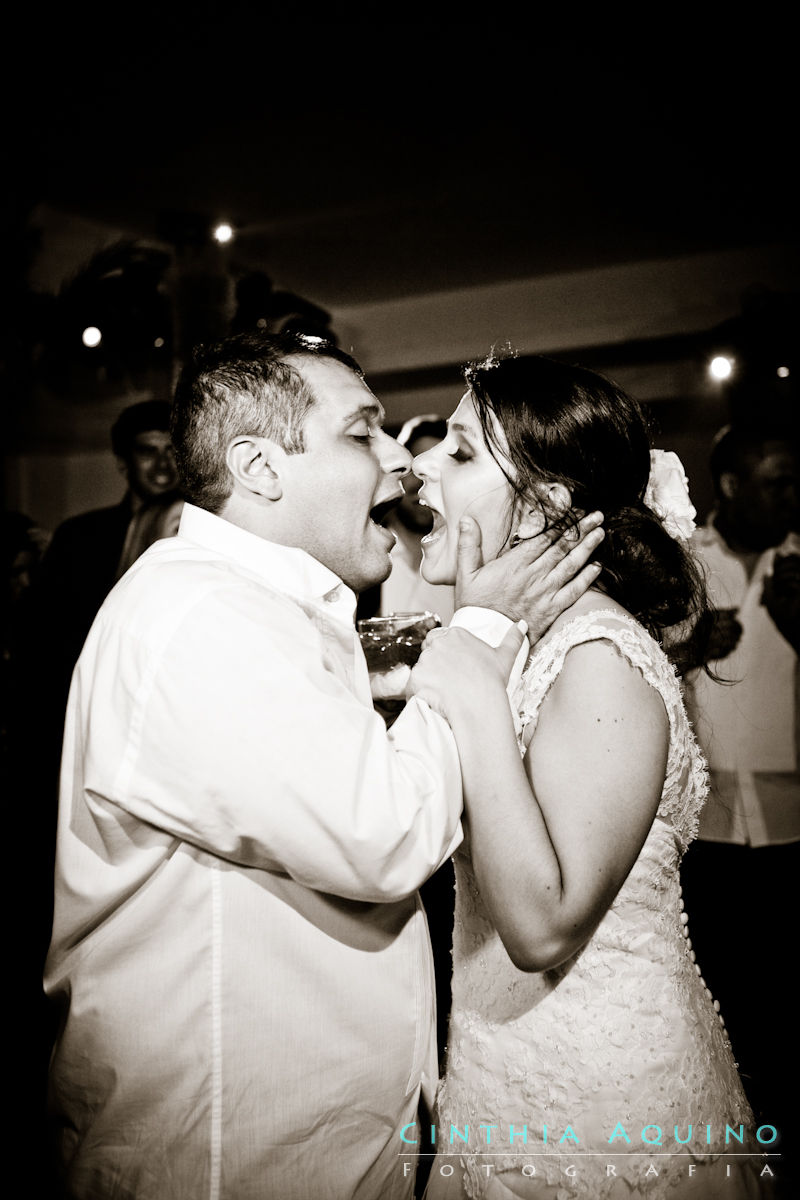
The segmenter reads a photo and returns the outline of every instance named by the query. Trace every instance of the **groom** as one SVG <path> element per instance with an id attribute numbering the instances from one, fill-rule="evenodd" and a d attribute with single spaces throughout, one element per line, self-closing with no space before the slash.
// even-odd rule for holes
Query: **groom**
<path id="1" fill-rule="evenodd" d="M 68 1196 L 154 1200 L 383 1199 L 411 1194 L 397 1166 L 398 1130 L 415 1116 L 420 1090 L 435 1086 L 436 1063 L 429 940 L 416 889 L 461 841 L 459 763 L 448 726 L 420 702 L 411 701 L 389 734 L 372 708 L 366 667 L 353 624 L 355 593 L 387 578 L 392 540 L 379 521 L 401 495 L 410 455 L 382 431 L 383 412 L 353 359 L 318 339 L 240 336 L 198 352 L 178 383 L 173 412 L 173 443 L 187 502 L 178 535 L 149 549 L 107 598 L 87 639 L 73 678 L 65 730 L 57 854 L 55 924 L 44 982 L 64 1021 L 52 1061 L 50 1099 Z M 601 534 L 547 549 L 530 542 L 481 569 L 475 529 L 463 539 L 459 602 L 526 618 L 535 636 L 595 578 L 586 564 Z M 510 660 L 522 637 L 512 635 L 503 648 Z"/>

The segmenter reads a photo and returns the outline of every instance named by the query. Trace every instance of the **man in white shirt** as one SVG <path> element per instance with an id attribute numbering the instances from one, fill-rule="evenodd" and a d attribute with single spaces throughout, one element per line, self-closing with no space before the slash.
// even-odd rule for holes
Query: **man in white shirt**
<path id="1" fill-rule="evenodd" d="M 51 1101 L 69 1197 L 193 1200 L 376 1200 L 410 1196 L 414 1178 L 400 1167 L 401 1127 L 415 1118 L 420 1088 L 430 1097 L 436 1074 L 430 947 L 417 889 L 460 841 L 461 792 L 457 753 L 448 726 L 421 703 L 411 701 L 390 734 L 372 708 L 367 669 L 354 627 L 355 592 L 386 578 L 393 541 L 379 520 L 400 495 L 410 455 L 382 431 L 383 412 L 352 359 L 318 339 L 241 336 L 197 353 L 178 383 L 172 437 L 187 502 L 177 536 L 151 546 L 112 591 L 92 627 L 74 674 L 65 729 L 57 855 L 55 923 L 44 983 L 65 1018 L 51 1067 Z M 478 606 L 495 603 L 539 632 L 596 577 L 585 564 L 601 535 L 595 529 L 580 546 L 527 547 L 479 570 L 474 548 L 465 550 L 462 599 Z"/>
<path id="2" fill-rule="evenodd" d="M 691 846 L 682 866 L 684 897 L 697 961 L 726 1021 L 751 1102 L 760 1118 L 789 1132 L 785 1061 L 795 1034 L 789 1007 L 791 958 L 787 953 L 782 921 L 796 905 L 800 844 L 800 776 L 798 772 L 797 633 L 800 597 L 796 533 L 800 479 L 796 449 L 785 430 L 764 425 L 728 427 L 716 437 L 709 463 L 717 497 L 717 509 L 694 537 L 694 547 L 705 568 L 710 600 L 715 610 L 709 657 L 712 675 L 699 671 L 692 675 L 687 698 L 696 734 L 709 763 L 711 790 L 700 817 L 698 840 Z"/>

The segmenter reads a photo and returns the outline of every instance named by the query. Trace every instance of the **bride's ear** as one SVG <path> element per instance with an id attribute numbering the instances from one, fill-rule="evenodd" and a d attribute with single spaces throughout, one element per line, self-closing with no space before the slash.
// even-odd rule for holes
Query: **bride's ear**
<path id="1" fill-rule="evenodd" d="M 570 490 L 565 484 L 556 482 L 544 485 L 544 506 L 559 518 L 568 513 L 572 507 L 572 496 Z"/>
<path id="2" fill-rule="evenodd" d="M 514 532 L 521 541 L 537 536 L 545 527 L 566 514 L 572 507 L 571 491 L 562 483 L 553 482 L 537 486 L 537 496 L 528 496 L 519 502 L 517 521 Z"/>
<path id="3" fill-rule="evenodd" d="M 546 518 L 542 506 L 537 501 L 526 498 L 520 504 L 514 529 L 515 536 L 520 540 L 526 540 L 537 536 L 544 528 L 546 524 Z"/>

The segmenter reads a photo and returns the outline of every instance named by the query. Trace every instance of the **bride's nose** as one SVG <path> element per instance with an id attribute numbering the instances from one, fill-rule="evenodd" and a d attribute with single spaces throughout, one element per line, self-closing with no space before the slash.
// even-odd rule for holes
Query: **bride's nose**
<path id="1" fill-rule="evenodd" d="M 434 451 L 434 447 L 414 457 L 411 464 L 411 469 L 413 473 L 424 481 L 433 477 Z"/>

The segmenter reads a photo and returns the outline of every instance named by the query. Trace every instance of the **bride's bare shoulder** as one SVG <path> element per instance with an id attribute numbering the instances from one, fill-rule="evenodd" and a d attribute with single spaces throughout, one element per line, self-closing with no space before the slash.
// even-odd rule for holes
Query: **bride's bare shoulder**
<path id="1" fill-rule="evenodd" d="M 600 613 L 623 618 L 630 618 L 630 613 L 616 601 L 599 590 L 590 589 L 572 605 L 559 615 L 542 638 L 542 642 L 549 640 L 563 628 L 577 617 L 592 613 Z"/>

